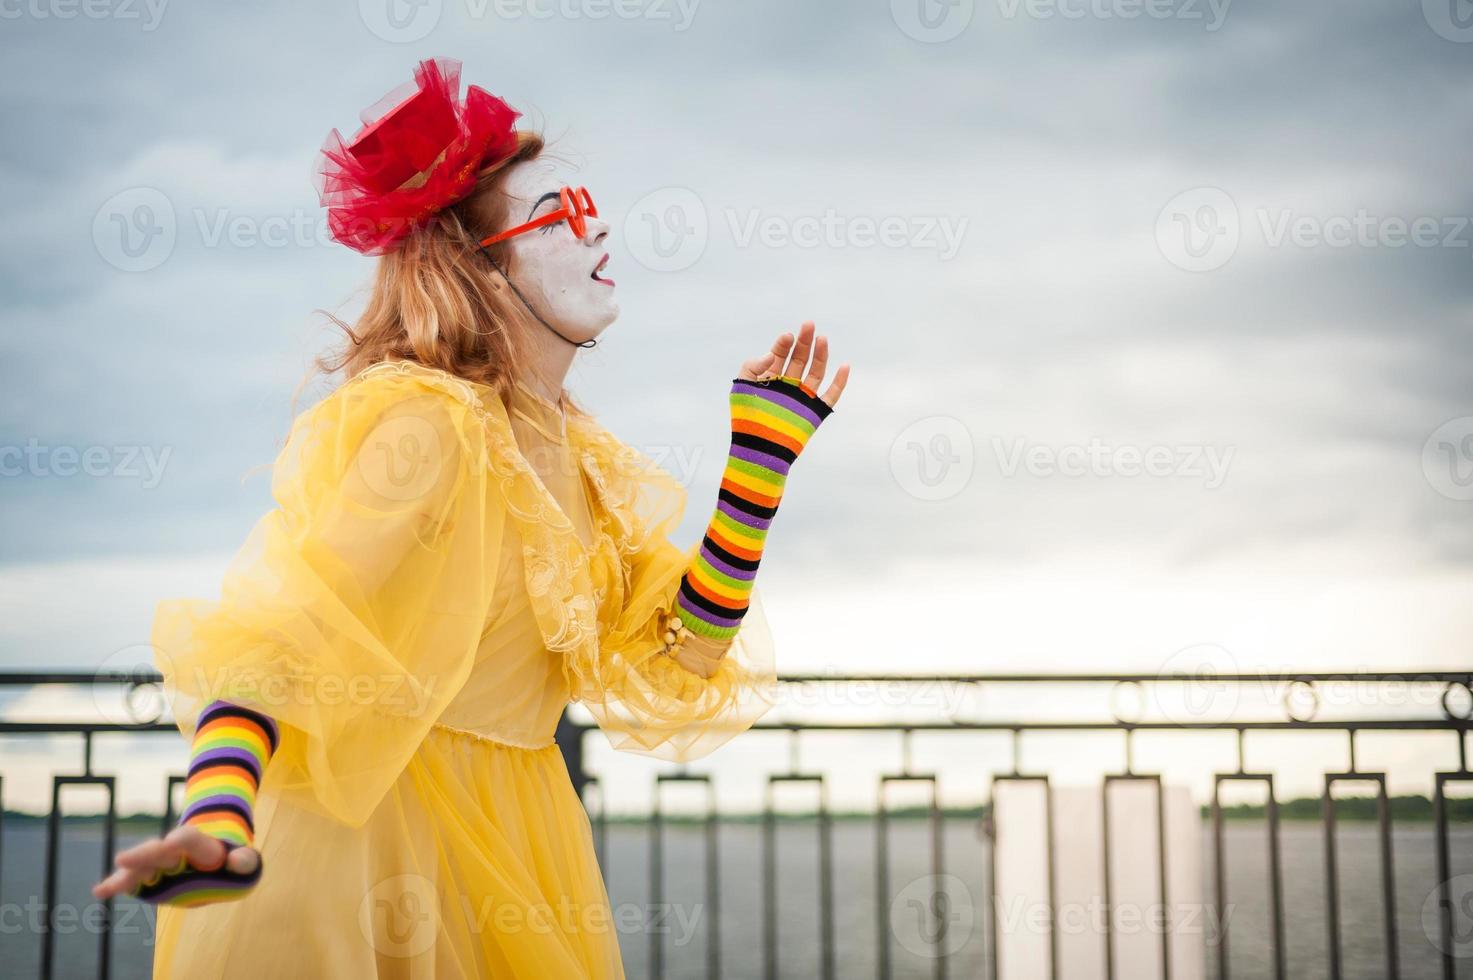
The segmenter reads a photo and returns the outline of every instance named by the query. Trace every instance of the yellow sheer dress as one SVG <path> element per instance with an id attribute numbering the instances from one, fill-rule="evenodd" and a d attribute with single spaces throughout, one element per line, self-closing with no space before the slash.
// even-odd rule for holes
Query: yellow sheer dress
<path id="1" fill-rule="evenodd" d="M 587 818 L 553 738 L 557 720 L 569 700 L 581 701 L 616 748 L 669 760 L 695 760 L 751 726 L 775 701 L 776 676 L 770 636 L 758 601 L 714 674 L 702 678 L 661 651 L 664 622 L 693 551 L 669 542 L 685 505 L 685 488 L 590 418 L 561 408 L 520 386 L 506 394 L 412 362 L 390 362 L 365 370 L 298 418 L 272 475 L 277 507 L 262 518 L 227 571 L 219 601 L 173 600 L 159 604 L 152 639 L 184 735 L 203 706 L 221 697 L 273 716 L 282 726 L 281 746 L 265 773 L 256 812 L 256 840 L 265 864 L 259 885 L 242 900 L 189 910 L 159 908 L 154 976 L 200 978 L 623 977 L 617 937 Z"/>

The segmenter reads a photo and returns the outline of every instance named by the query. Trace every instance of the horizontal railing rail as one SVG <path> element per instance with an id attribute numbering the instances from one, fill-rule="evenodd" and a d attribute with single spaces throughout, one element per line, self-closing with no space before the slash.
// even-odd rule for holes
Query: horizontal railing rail
<path id="1" fill-rule="evenodd" d="M 1123 738 L 1123 769 L 1104 774 L 1100 800 L 1104 862 L 1101 872 L 1105 909 L 1103 976 L 1115 977 L 1114 929 L 1108 914 L 1117 870 L 1110 856 L 1111 787 L 1132 781 L 1154 791 L 1157 889 L 1166 898 L 1168 864 L 1164 776 L 1136 768 L 1135 737 L 1162 732 L 1215 732 L 1237 736 L 1235 769 L 1213 773 L 1209 810 L 1213 906 L 1219 911 L 1228 907 L 1222 789 L 1229 784 L 1259 784 L 1264 788 L 1267 843 L 1269 961 L 1275 978 L 1288 977 L 1281 823 L 1275 773 L 1248 769 L 1244 742 L 1250 733 L 1338 733 L 1346 738 L 1348 766 L 1322 774 L 1325 924 L 1325 965 L 1332 979 L 1344 976 L 1342 875 L 1337 856 L 1335 788 L 1358 783 L 1374 789 L 1384 975 L 1401 976 L 1388 772 L 1359 768 L 1360 733 L 1443 733 L 1456 741 L 1457 769 L 1432 773 L 1431 798 L 1436 857 L 1436 945 L 1443 978 L 1453 979 L 1460 946 L 1455 942 L 1448 792 L 1455 784 L 1471 784 L 1466 739 L 1473 726 L 1473 671 L 1291 672 L 1183 674 L 1019 673 L 971 674 L 791 674 L 780 677 L 783 687 L 952 684 L 973 688 L 1062 685 L 1110 688 L 1105 717 L 1068 718 L 1011 716 L 874 718 L 780 717 L 759 720 L 753 731 L 786 733 L 792 742 L 787 769 L 769 772 L 761 812 L 762 971 L 770 978 L 779 975 L 775 789 L 781 785 L 810 786 L 816 793 L 819 864 L 818 973 L 837 976 L 833 829 L 828 776 L 799 767 L 798 740 L 810 733 L 887 734 L 901 739 L 901 766 L 878 776 L 875 851 L 875 972 L 882 977 L 893 976 L 892 931 L 888 923 L 890 848 L 888 788 L 908 782 L 926 788 L 930 872 L 938 881 L 946 872 L 939 774 L 914 770 L 911 741 L 914 734 L 986 733 L 1007 735 L 1011 742 L 1011 764 L 989 773 L 993 785 L 1035 785 L 1045 794 L 1050 977 L 1058 977 L 1060 951 L 1055 919 L 1058 877 L 1051 774 L 1024 770 L 1022 744 L 1029 734 L 1113 732 Z M 63 827 L 62 798 L 76 787 L 99 787 L 105 793 L 103 871 L 111 867 L 116 843 L 117 787 L 114 775 L 94 772 L 94 741 L 99 735 L 176 733 L 161 697 L 151 697 L 142 709 L 131 696 L 124 701 L 139 717 L 122 720 L 7 719 L 0 699 L 0 736 L 71 736 L 81 739 L 81 773 L 53 774 L 44 848 L 40 976 L 56 976 L 56 908 Z M 682 769 L 657 773 L 648 842 L 648 889 L 658 903 L 666 886 L 664 786 L 687 782 L 704 789 L 704 858 L 700 863 L 708 909 L 705 970 L 712 978 L 721 974 L 719 813 L 712 775 Z M 1161 686 L 1200 685 L 1284 686 L 1278 717 L 1156 718 L 1120 709 L 1116 694 Z M 1321 717 L 1320 689 L 1335 682 L 1370 688 L 1394 685 L 1435 692 L 1435 709 L 1389 717 Z M 161 690 L 162 678 L 150 670 L 131 671 L 32 671 L 0 673 L 0 692 L 47 686 L 123 686 L 132 692 Z M 569 715 L 558 730 L 580 796 L 601 787 L 599 776 L 583 772 L 581 738 L 596 727 Z M 995 839 L 986 880 L 983 929 L 988 975 L 1000 978 Z M 101 904 L 97 976 L 110 976 L 112 901 Z M 1225 928 L 1210 951 L 1217 978 L 1231 976 L 1229 933 Z M 658 931 L 649 932 L 648 975 L 661 977 L 665 964 L 664 940 Z M 591 815 L 600 859 L 607 861 L 609 820 L 602 804 Z M 1168 980 L 1172 969 L 1171 936 L 1161 931 L 1158 974 Z M 168 776 L 161 829 L 174 823 L 173 793 L 183 777 Z M 932 976 L 948 976 L 950 953 L 932 957 Z M 0 807 L 0 867 L 4 866 L 3 811 Z M 5 772 L 0 765 L 0 803 L 4 802 Z M 996 804 L 989 788 L 984 812 Z M 1396 708 L 1373 700 L 1366 707 Z"/>

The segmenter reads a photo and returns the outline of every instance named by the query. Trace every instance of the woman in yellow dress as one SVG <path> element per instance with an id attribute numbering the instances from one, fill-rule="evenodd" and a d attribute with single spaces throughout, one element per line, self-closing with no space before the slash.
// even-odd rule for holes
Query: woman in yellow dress
<path id="1" fill-rule="evenodd" d="M 391 93 L 384 111 L 346 144 L 334 131 L 325 147 L 321 191 L 335 239 L 380 259 L 368 304 L 336 362 L 348 380 L 296 419 L 272 476 L 277 507 L 261 519 L 227 571 L 220 600 L 161 602 L 152 639 L 181 730 L 194 740 L 183 821 L 171 834 L 118 855 L 117 871 L 93 889 L 99 897 L 130 893 L 158 903 L 155 977 L 220 977 L 623 977 L 617 934 L 586 816 L 552 735 L 568 702 L 581 702 L 616 748 L 678 762 L 700 758 L 752 725 L 775 701 L 775 660 L 752 579 L 789 467 L 844 390 L 846 364 L 820 397 L 828 344 L 808 324 L 744 365 L 730 392 L 733 440 L 711 526 L 689 550 L 670 543 L 686 502 L 682 486 L 572 403 L 561 383 L 577 349 L 591 345 L 617 315 L 605 248 L 608 230 L 586 190 L 562 187 L 537 135 L 512 128 L 518 114 L 474 85 L 460 100 L 458 63 L 421 62 L 412 91 Z"/>

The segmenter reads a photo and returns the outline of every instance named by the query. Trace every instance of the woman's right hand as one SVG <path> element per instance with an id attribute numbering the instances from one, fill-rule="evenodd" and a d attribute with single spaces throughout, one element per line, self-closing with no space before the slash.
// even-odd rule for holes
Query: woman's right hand
<path id="1" fill-rule="evenodd" d="M 241 846 L 227 847 L 226 843 L 189 825 L 181 825 L 162 838 L 146 841 L 118 854 L 115 860 L 117 870 L 92 888 L 93 897 L 105 900 L 121 894 L 137 894 L 142 887 L 150 885 L 149 892 L 156 893 L 169 886 L 172 879 L 192 878 L 212 890 L 227 889 L 248 890 L 257 880 L 261 865 L 259 853 L 253 848 Z M 170 904 L 177 895 L 142 897 L 143 901 Z M 178 892 L 179 898 L 195 889 Z"/>

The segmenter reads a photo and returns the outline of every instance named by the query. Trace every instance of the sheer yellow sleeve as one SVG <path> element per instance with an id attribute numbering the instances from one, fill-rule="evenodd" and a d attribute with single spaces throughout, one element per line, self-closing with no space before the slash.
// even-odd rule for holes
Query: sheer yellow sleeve
<path id="1" fill-rule="evenodd" d="M 272 487 L 278 506 L 259 521 L 227 570 L 219 601 L 171 600 L 159 604 L 153 630 L 153 646 L 181 729 L 188 734 L 200 709 L 218 697 L 257 710 L 282 724 L 282 744 L 273 764 L 283 794 L 299 794 L 306 804 L 356 827 L 367 819 L 468 675 L 494 590 L 506 511 L 488 476 L 485 439 L 476 401 L 429 373 L 379 365 L 357 376 L 297 418 L 273 472 Z"/>
<path id="2" fill-rule="evenodd" d="M 756 592 L 743 624 L 711 677 L 702 677 L 663 652 L 665 623 L 676 612 L 675 597 L 700 542 L 682 550 L 669 540 L 684 511 L 687 491 L 670 475 L 593 423 L 586 435 L 594 474 L 618 557 L 616 577 L 604 601 L 611 606 L 595 661 L 577 664 L 573 676 L 575 698 L 583 702 L 616 749 L 682 762 L 699 759 L 749 728 L 777 702 L 777 673 L 772 638 Z"/>

